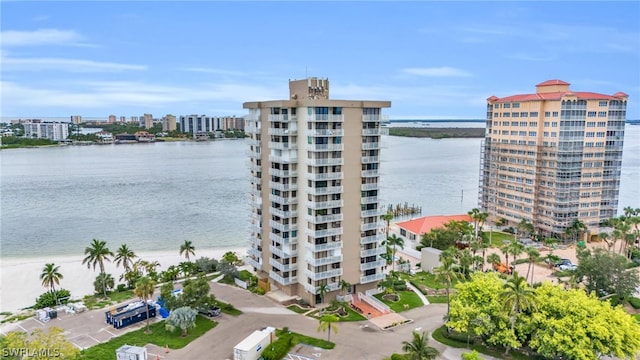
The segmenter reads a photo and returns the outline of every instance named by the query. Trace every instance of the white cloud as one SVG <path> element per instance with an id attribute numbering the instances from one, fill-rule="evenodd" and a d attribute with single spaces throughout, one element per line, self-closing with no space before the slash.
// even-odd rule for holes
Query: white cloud
<path id="1" fill-rule="evenodd" d="M 429 77 L 467 77 L 472 75 L 469 72 L 451 67 L 443 66 L 444 67 L 420 68 L 406 68 L 401 70 L 402 72 L 413 75 Z"/>
<path id="2" fill-rule="evenodd" d="M 113 72 L 133 70 L 146 70 L 147 66 L 142 65 L 128 64 L 77 59 L 59 58 L 20 58 L 2 57 L 1 59 L 3 72 L 12 71 L 43 71 L 52 70 L 72 72 Z"/>
<path id="3" fill-rule="evenodd" d="M 27 46 L 50 45 L 66 45 L 87 46 L 89 45 L 82 42 L 84 40 L 83 36 L 72 30 L 46 29 L 40 29 L 38 30 L 28 31 L 6 30 L 0 32 L 0 37 L 2 40 L 2 46 Z"/>

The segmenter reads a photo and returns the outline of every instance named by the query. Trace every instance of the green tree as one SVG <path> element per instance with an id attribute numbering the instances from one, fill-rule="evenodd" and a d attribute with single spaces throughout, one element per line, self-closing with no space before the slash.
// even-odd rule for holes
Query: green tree
<path id="1" fill-rule="evenodd" d="M 527 254 L 528 264 L 526 279 L 529 279 L 529 275 L 531 272 L 531 284 L 533 284 L 534 275 L 535 263 L 539 260 L 540 256 L 540 255 L 539 251 L 535 248 L 530 246 L 525 248 L 525 253 Z"/>
<path id="2" fill-rule="evenodd" d="M 453 267 L 453 263 L 450 261 L 444 261 L 441 266 L 433 269 L 435 276 L 436 281 L 440 282 L 444 285 L 446 289 L 447 299 L 447 317 L 449 316 L 450 306 L 450 290 L 454 282 L 459 278 L 459 274 Z"/>
<path id="3" fill-rule="evenodd" d="M 487 257 L 486 262 L 491 265 L 498 264 L 501 262 L 500 257 L 497 253 L 493 253 L 488 256 Z"/>
<path id="4" fill-rule="evenodd" d="M 134 294 L 139 297 L 145 302 L 145 305 L 147 305 L 147 302 L 152 296 L 155 290 L 155 281 L 149 278 L 143 276 L 137 281 L 136 286 L 134 290 Z M 147 334 L 151 333 L 149 326 L 150 319 L 149 318 L 149 311 L 148 306 L 146 307 L 147 323 L 147 327 L 145 331 Z"/>
<path id="5" fill-rule="evenodd" d="M 523 218 L 518 224 L 517 229 L 519 232 L 521 236 L 525 237 L 529 236 L 533 234 L 535 230 L 534 225 L 530 222 Z"/>
<path id="6" fill-rule="evenodd" d="M 402 350 L 406 352 L 409 360 L 431 360 L 436 359 L 439 353 L 438 350 L 432 347 L 428 346 L 428 337 L 427 332 L 420 333 L 416 331 L 412 331 L 412 341 L 402 341 Z"/>
<path id="7" fill-rule="evenodd" d="M 476 350 L 474 350 L 470 353 L 464 353 L 461 355 L 461 359 L 464 360 L 481 360 L 483 359 Z"/>
<path id="8" fill-rule="evenodd" d="M 118 249 L 115 254 L 114 261 L 117 266 L 123 266 L 125 272 L 130 271 L 133 265 L 133 261 L 137 256 L 126 244 L 122 244 Z"/>
<path id="9" fill-rule="evenodd" d="M 82 264 L 87 264 L 88 269 L 92 267 L 95 271 L 96 266 L 99 266 L 100 271 L 100 275 L 103 275 L 102 280 L 108 280 L 105 276 L 104 263 L 106 261 L 110 261 L 110 256 L 114 256 L 113 252 L 111 252 L 107 246 L 105 241 L 93 239 L 89 247 L 85 249 L 84 253 L 86 256 L 83 260 Z M 103 285 L 103 295 L 106 299 L 106 281 L 100 281 Z"/>
<path id="10" fill-rule="evenodd" d="M 188 263 L 190 260 L 190 255 L 195 256 L 195 248 L 192 243 L 191 241 L 185 240 L 183 244 L 180 247 L 180 252 L 179 250 L 180 255 L 184 255 Z"/>
<path id="11" fill-rule="evenodd" d="M 331 314 L 329 315 L 323 315 L 319 320 L 319 326 L 317 330 L 319 332 L 323 332 L 328 331 L 328 341 L 330 341 L 330 336 L 332 329 L 334 333 L 338 333 L 338 328 L 336 324 L 335 323 L 339 321 L 339 318 L 335 315 Z"/>
<path id="12" fill-rule="evenodd" d="M 533 289 L 529 287 L 526 279 L 518 275 L 518 273 L 514 271 L 513 275 L 511 276 L 503 286 L 503 290 L 500 296 L 504 304 L 504 308 L 509 312 L 512 332 L 514 331 L 518 315 L 523 311 L 530 310 L 535 308 L 535 297 Z M 506 348 L 505 355 L 508 355 L 510 348 L 509 344 Z"/>
<path id="13" fill-rule="evenodd" d="M 241 261 L 241 259 L 237 256 L 238 255 L 234 252 L 229 251 L 224 254 L 222 258 L 222 261 L 236 266 L 240 265 Z"/>
<path id="14" fill-rule="evenodd" d="M 187 306 L 183 306 L 176 309 L 172 311 L 166 321 L 168 329 L 172 331 L 176 328 L 181 329 L 181 336 L 184 337 L 188 336 L 187 329 L 195 327 L 195 322 L 197 314 L 197 311 Z"/>
<path id="15" fill-rule="evenodd" d="M 565 233 L 570 240 L 574 242 L 580 237 L 580 235 L 584 233 L 587 229 L 586 225 L 581 220 L 576 218 L 571 223 L 565 230 Z"/>
<path id="16" fill-rule="evenodd" d="M 601 248 L 597 248 L 592 251 L 587 249 L 578 251 L 577 255 L 578 259 L 578 266 L 576 272 L 576 276 L 584 285 L 587 293 L 595 292 L 598 297 L 606 296 L 616 294 L 619 299 L 623 299 L 629 297 L 640 284 L 637 269 L 627 269 L 628 260 L 625 257 L 615 253 L 611 253 Z"/>
<path id="17" fill-rule="evenodd" d="M 351 284 L 345 280 L 343 279 L 339 282 L 340 288 L 343 294 L 346 294 L 346 291 L 350 289 L 351 288 Z"/>
<path id="18" fill-rule="evenodd" d="M 55 284 L 59 285 L 60 281 L 63 277 L 59 270 L 59 266 L 57 266 L 53 263 L 46 263 L 40 275 L 40 278 L 44 287 L 50 289 L 51 293 L 55 294 Z"/>
<path id="19" fill-rule="evenodd" d="M 317 292 L 321 299 L 321 303 L 324 303 L 325 296 L 329 291 L 329 286 L 325 283 L 322 284 L 317 287 Z"/>
<path id="20" fill-rule="evenodd" d="M 96 278 L 94 282 L 94 289 L 97 295 L 102 290 L 105 299 L 107 291 L 111 291 L 114 287 L 115 283 L 114 279 L 111 274 L 105 273 L 100 273 Z"/>
<path id="21" fill-rule="evenodd" d="M 382 215 L 381 218 L 382 220 L 386 222 L 385 237 L 386 238 L 390 237 L 389 236 L 390 226 L 390 221 L 393 219 L 394 215 L 392 211 L 388 211 L 388 212 Z"/>
<path id="22" fill-rule="evenodd" d="M 507 245 L 509 254 L 513 255 L 513 262 L 515 262 L 516 261 L 518 256 L 523 253 L 524 249 L 524 245 L 515 240 L 511 240 Z M 508 266 L 510 264 L 506 263 L 507 267 Z"/>
<path id="23" fill-rule="evenodd" d="M 0 349 L 9 351 L 13 350 L 18 351 L 26 349 L 35 349 L 39 352 L 35 356 L 21 357 L 19 359 L 49 359 L 53 357 L 63 359 L 76 359 L 80 354 L 80 350 L 65 338 L 63 329 L 56 327 L 50 327 L 46 333 L 43 329 L 34 329 L 28 337 L 26 332 L 13 331 L 8 333 L 5 337 L 0 336 Z M 7 355 L 2 355 L 2 358 L 13 358 Z M 4 352 L 0 350 L 0 355 Z"/>
<path id="24" fill-rule="evenodd" d="M 390 235 L 392 236 L 387 237 L 385 241 L 384 240 L 383 245 L 391 246 L 392 248 L 392 271 L 395 272 L 395 263 L 396 263 L 395 259 L 397 248 L 398 247 L 399 247 L 404 250 L 404 239 L 399 237 L 394 234 Z"/>

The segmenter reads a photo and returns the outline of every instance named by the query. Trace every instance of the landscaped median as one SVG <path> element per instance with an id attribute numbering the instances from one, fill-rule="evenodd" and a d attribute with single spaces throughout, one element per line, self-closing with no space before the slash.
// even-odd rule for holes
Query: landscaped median
<path id="1" fill-rule="evenodd" d="M 182 348 L 216 326 L 218 323 L 201 316 L 196 316 L 195 328 L 189 329 L 188 336 L 182 337 L 179 330 L 172 332 L 166 329 L 165 325 L 165 321 L 160 321 L 150 325 L 151 334 L 145 334 L 145 328 L 129 332 L 120 336 L 114 338 L 107 342 L 83 350 L 81 354 L 80 359 L 98 360 L 103 359 L 112 359 L 117 349 L 124 345 L 144 346 L 147 344 L 153 344 L 163 348 L 178 349 Z"/>
<path id="2" fill-rule="evenodd" d="M 381 301 L 391 308 L 395 312 L 399 313 L 414 308 L 424 306 L 424 304 L 418 295 L 412 291 L 406 290 L 401 291 L 397 291 L 391 294 L 380 293 L 373 296 Z"/>
<path id="3" fill-rule="evenodd" d="M 276 330 L 277 339 L 273 342 L 262 352 L 261 356 L 266 360 L 278 360 L 283 359 L 294 346 L 300 344 L 304 344 L 325 349 L 332 349 L 335 347 L 335 343 L 315 338 L 314 338 L 290 331 L 286 328 Z"/>

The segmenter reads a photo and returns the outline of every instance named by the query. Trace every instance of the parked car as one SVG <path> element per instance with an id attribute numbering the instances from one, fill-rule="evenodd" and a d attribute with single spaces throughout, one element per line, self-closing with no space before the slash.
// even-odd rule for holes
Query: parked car
<path id="1" fill-rule="evenodd" d="M 572 270 L 576 270 L 577 269 L 577 265 L 570 263 L 566 264 L 566 263 L 558 266 L 558 269 L 562 271 Z"/>
<path id="2" fill-rule="evenodd" d="M 206 316 L 211 317 L 219 316 L 221 313 L 221 309 L 218 307 L 212 306 L 214 307 L 206 308 L 202 308 L 198 309 L 198 313 Z"/>
<path id="3" fill-rule="evenodd" d="M 572 263 L 570 259 L 559 259 L 561 260 L 555 263 L 555 267 L 559 267 L 558 268 L 563 265 L 572 265 Z"/>

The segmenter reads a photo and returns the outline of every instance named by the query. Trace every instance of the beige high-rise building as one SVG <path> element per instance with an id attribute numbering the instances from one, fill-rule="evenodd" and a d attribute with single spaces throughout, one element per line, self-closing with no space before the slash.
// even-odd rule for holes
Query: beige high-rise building
<path id="1" fill-rule="evenodd" d="M 621 92 L 611 95 L 569 90 L 570 84 L 560 80 L 550 80 L 536 85 L 536 93 L 509 96 L 501 98 L 493 96 L 487 99 L 486 137 L 482 146 L 479 200 L 479 205 L 493 220 L 506 219 L 511 226 L 515 226 L 523 219 L 532 223 L 538 232 L 546 235 L 563 234 L 568 226 L 577 218 L 588 227 L 591 236 L 597 236 L 600 223 L 617 214 L 626 110 L 628 95 Z"/>
<path id="2" fill-rule="evenodd" d="M 312 304 L 320 303 L 321 289 L 326 290 L 325 302 L 337 296 L 343 282 L 351 284 L 349 292 L 364 292 L 377 286 L 378 281 L 384 278 L 383 269 L 385 262 L 380 256 L 385 250 L 380 216 L 383 212 L 379 197 L 380 160 L 382 109 L 392 106 L 389 101 L 329 100 L 329 79 L 310 78 L 289 81 L 289 99 L 244 103 L 243 107 L 250 110 L 245 126 L 250 139 L 249 164 L 251 171 L 251 214 L 250 245 L 248 262 L 258 271 L 259 277 L 268 278 L 271 285 L 292 296 L 299 296 Z"/>
<path id="3" fill-rule="evenodd" d="M 162 119 L 162 130 L 165 131 L 175 131 L 177 128 L 176 116 L 171 114 L 166 114 Z"/>

